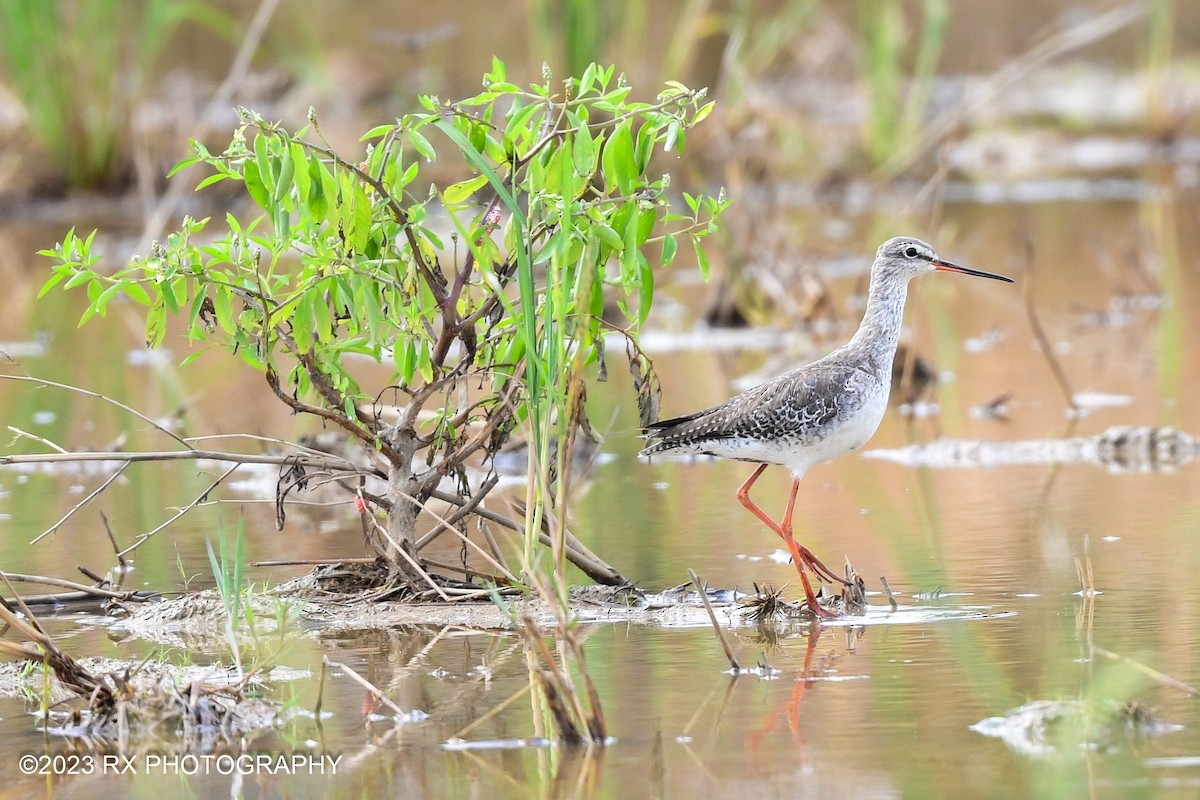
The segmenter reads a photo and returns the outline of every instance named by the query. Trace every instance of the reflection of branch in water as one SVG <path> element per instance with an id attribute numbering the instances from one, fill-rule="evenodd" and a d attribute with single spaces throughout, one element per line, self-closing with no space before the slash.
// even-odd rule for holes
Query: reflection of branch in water
<path id="1" fill-rule="evenodd" d="M 1090 543 L 1086 534 L 1083 540 L 1083 558 L 1076 554 L 1074 561 L 1081 588 L 1079 595 L 1083 600 L 1077 611 L 1076 620 L 1076 626 L 1077 636 L 1083 636 L 1081 644 L 1084 648 L 1083 657 L 1088 658 L 1094 646 L 1092 636 L 1093 631 L 1095 598 L 1098 593 L 1096 589 L 1093 569 L 1090 554 Z"/>
<path id="2" fill-rule="evenodd" d="M 1038 317 L 1033 298 L 1034 259 L 1032 239 L 1027 237 L 1025 243 L 1025 257 L 1026 263 L 1023 290 L 1022 294 L 1027 317 L 1036 341 L 1065 397 L 1070 412 L 1073 416 L 1080 411 L 1074 393 L 1046 335 Z"/>
<path id="3" fill-rule="evenodd" d="M 886 460 L 905 465 L 941 468 L 978 468 L 1017 465 L 1048 464 L 1091 464 L 1105 467 L 1113 473 L 1170 471 L 1187 464 L 1200 456 L 1200 439 L 1170 427 L 1113 426 L 1097 436 L 1003 442 L 947 439 L 893 449 L 877 449 L 864 452 L 863 457 Z"/>
<path id="4" fill-rule="evenodd" d="M 1037 519 L 1044 518 L 1049 507 L 1049 500 L 1064 462 L 1056 461 L 1049 465 L 1047 477 L 1040 495 L 1037 510 Z M 1080 415 L 1071 415 L 1061 438 L 1063 440 L 1069 440 L 1075 432 Z"/>
<path id="5" fill-rule="evenodd" d="M 1128 657 L 1114 653 L 1098 646 L 1093 646 L 1092 650 L 1096 654 L 1116 662 L 1124 664 L 1154 680 L 1161 685 L 1177 689 L 1193 697 L 1200 697 L 1200 690 L 1194 687 Z"/>

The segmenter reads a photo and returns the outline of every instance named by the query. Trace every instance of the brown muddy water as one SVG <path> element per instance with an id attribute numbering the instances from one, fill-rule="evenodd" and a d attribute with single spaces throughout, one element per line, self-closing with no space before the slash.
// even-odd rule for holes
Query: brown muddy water
<path id="1" fill-rule="evenodd" d="M 515 631 L 453 624 L 336 631 L 305 619 L 265 645 L 287 673 L 267 685 L 293 718 L 231 752 L 328 755 L 324 774 L 220 773 L 215 764 L 153 761 L 162 752 L 134 750 L 134 764 L 53 777 L 26 774 L 19 757 L 98 753 L 42 729 L 36 695 L 0 698 L 0 769 L 5 797 L 253 796 L 298 797 L 1195 797 L 1200 791 L 1200 670 L 1200 468 L 1185 455 L 1108 458 L 1115 425 L 1200 435 L 1200 195 L 1196 157 L 1171 156 L 1146 167 L 1109 172 L 942 185 L 944 203 L 901 214 L 922 187 L 902 182 L 865 200 L 851 187 L 813 199 L 780 185 L 748 187 L 726 223 L 735 231 L 756 215 L 792 232 L 793 243 L 773 266 L 788 289 L 807 271 L 829 288 L 831 311 L 819 325 L 708 332 L 695 321 L 709 291 L 682 262 L 672 268 L 645 340 L 662 378 L 664 416 L 694 410 L 844 342 L 858 321 L 868 265 L 880 240 L 898 233 L 921 235 L 950 260 L 1015 277 L 1013 286 L 948 274 L 922 277 L 910 287 L 907 342 L 940 376 L 935 392 L 891 411 L 864 451 L 811 470 L 801 485 L 796 537 L 833 566 L 847 556 L 872 590 L 869 614 L 818 626 L 728 630 L 741 663 L 761 668 L 734 677 L 707 622 L 686 616 L 667 624 L 587 623 L 585 648 L 614 742 L 588 754 L 536 740 L 525 651 Z M 716 587 L 794 586 L 795 569 L 774 557 L 777 542 L 733 498 L 751 467 L 722 461 L 643 461 L 628 377 L 610 365 L 611 381 L 589 389 L 590 418 L 605 434 L 601 459 L 576 487 L 573 530 L 584 542 L 647 591 L 684 583 L 689 566 Z M 55 292 L 35 302 L 46 265 L 31 253 L 59 239 L 66 225 L 0 219 L 0 345 L 15 361 L 4 370 L 81 386 L 119 399 L 154 418 L 181 419 L 186 434 L 244 432 L 295 439 L 303 431 L 267 394 L 261 380 L 214 354 L 178 371 L 185 344 L 147 354 L 134 316 L 115 306 L 108 319 L 76 330 L 83 297 Z M 196 464 L 131 466 L 100 500 L 37 545 L 29 543 L 112 474 L 107 471 L 0 470 L 0 565 L 5 571 L 78 578 L 77 564 L 104 573 L 114 561 L 99 510 L 122 543 L 153 529 L 205 490 L 218 472 Z M 203 537 L 245 525 L 247 560 L 336 558 L 363 554 L 358 518 L 349 504 L 296 507 L 278 532 L 271 503 L 276 476 L 247 470 L 242 479 L 139 549 L 128 585 L 168 592 L 213 585 Z M 76 450 L 155 445 L 147 426 L 107 405 L 61 390 L 0 381 L 0 417 L 5 424 Z M 211 640 L 146 640 L 123 633 L 93 611 L 59 610 L 45 619 L 59 646 L 77 656 L 161 660 L 179 667 L 229 663 L 229 653 Z M 322 719 L 313 719 L 323 655 L 354 668 L 409 714 L 399 719 L 336 668 L 325 682 Z M 1030 326 L 1025 290 L 1081 408 L 1072 413 Z M 757 502 L 781 513 L 789 476 L 772 468 L 757 485 Z M 248 575 L 260 587 L 303 574 L 301 569 L 257 569 Z M 102 239 L 107 253 L 124 255 L 136 233 L 115 230 Z M 757 253 L 714 251 L 714 273 Z M 891 612 L 879 576 L 886 576 L 900 607 Z M 15 433 L 6 452 L 39 449 Z M 1094 590 L 1082 587 L 1078 567 L 1090 568 Z"/>
<path id="2" fill-rule="evenodd" d="M 946 257 L 1017 277 L 1015 287 L 939 274 L 914 282 L 909 341 L 942 375 L 931 406 L 893 410 L 864 452 L 812 470 L 802 485 L 797 537 L 833 564 L 846 554 L 875 591 L 885 574 L 902 607 L 893 615 L 879 593 L 867 618 L 771 633 L 742 626 L 731 633 L 741 661 L 771 668 L 734 679 L 707 625 L 597 624 L 585 647 L 615 742 L 591 758 L 534 745 L 524 650 L 512 632 L 429 625 L 327 635 L 310 626 L 293 629 L 278 663 L 310 673 L 271 685 L 275 696 L 302 710 L 313 708 L 322 653 L 357 670 L 422 719 L 393 724 L 361 687 L 335 673 L 327 682 L 322 725 L 304 716 L 244 745 L 250 753 L 319 752 L 342 755 L 335 784 L 322 776 L 248 776 L 241 787 L 248 795 L 609 796 L 987 796 L 1187 796 L 1200 789 L 1200 710 L 1196 699 L 1130 665 L 1092 655 L 1090 643 L 1186 683 L 1200 685 L 1200 536 L 1200 472 L 1194 464 L 1040 463 L 1050 440 L 1095 436 L 1116 425 L 1167 426 L 1200 433 L 1199 366 L 1191 344 L 1200 334 L 1197 220 L 1191 195 L 1146 182 L 1141 200 L 1119 202 L 949 203 L 944 212 Z M 770 558 L 777 544 L 733 499 L 748 466 L 710 461 L 645 463 L 637 459 L 636 411 L 618 377 L 591 393 L 593 419 L 607 422 L 604 455 L 577 496 L 575 528 L 582 539 L 647 590 L 683 582 L 690 566 L 717 587 L 790 584 L 793 568 Z M 173 358 L 148 361 L 120 316 L 75 332 L 79 298 L 55 296 L 33 304 L 39 265 L 30 259 L 8 268 L 3 338 L 25 370 L 46 378 L 93 387 L 157 416 L 187 405 L 186 428 L 294 436 L 291 420 L 216 358 L 176 373 Z M 647 337 L 662 370 L 665 414 L 717 401 L 743 382 L 831 347 L 849 331 L 879 220 L 843 218 L 845 235 L 822 246 L 839 319 L 819 342 L 785 330 Z M 248 559 L 359 555 L 362 536 L 349 506 L 294 510 L 282 533 L 249 479 L 139 551 L 132 584 L 167 590 L 212 584 L 202 536 L 245 519 Z M 77 563 L 102 571 L 113 561 L 95 510 L 81 515 L 36 547 L 27 544 L 106 476 L 9 471 L 2 472 L 3 563 L 8 571 L 71 576 Z M 0 700 L 0 767 L 23 797 L 53 787 L 56 796 L 150 795 L 181 784 L 198 796 L 229 792 L 233 778 L 217 774 L 128 776 L 20 777 L 17 755 L 68 752 L 67 742 L 40 734 L 33 701 Z M 102 447 L 123 431 L 145 438 L 140 425 L 90 400 L 48 389 L 0 384 L 7 423 L 77 449 Z M 972 728 L 1034 700 L 1139 703 L 1180 730 L 1103 735 L 1062 724 L 1008 742 Z M 98 503 L 124 541 L 152 528 L 204 488 L 211 475 L 194 467 L 138 465 Z M 65 612 L 52 621 L 60 645 L 77 655 L 163 659 L 183 665 L 227 661 L 220 648 L 123 640 L 93 617 Z M 1033 287 L 1040 320 L 1086 410 L 1072 416 L 1033 337 L 1021 298 L 1025 233 L 1035 236 Z M 1022 453 L 924 467 L 912 445 L 939 440 L 1004 442 Z M 760 481 L 759 503 L 782 509 L 788 476 L 773 470 Z M 7 252 L 27 252 L 53 230 L 6 230 Z M 1090 559 L 1097 594 L 1082 597 L 1074 560 Z M 687 304 L 704 292 L 681 271 L 671 299 Z M 507 705 L 454 747 L 450 737 L 507 701 Z M 1004 396 L 1004 416 L 985 418 L 974 409 Z M 252 580 L 276 583 L 298 571 L 253 571 Z"/>

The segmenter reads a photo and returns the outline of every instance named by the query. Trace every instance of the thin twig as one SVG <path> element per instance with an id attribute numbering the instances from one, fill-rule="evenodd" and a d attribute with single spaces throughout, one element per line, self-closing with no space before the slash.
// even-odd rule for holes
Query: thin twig
<path id="1" fill-rule="evenodd" d="M 418 552 L 431 542 L 445 530 L 453 527 L 458 521 L 471 513 L 482 501 L 486 496 L 499 482 L 499 475 L 494 471 L 473 495 L 463 503 L 443 522 L 439 522 L 435 527 L 416 541 L 415 548 Z"/>
<path id="2" fill-rule="evenodd" d="M 569 560 L 597 583 L 613 586 L 620 586 L 628 583 L 620 573 L 597 556 L 578 540 L 567 528 L 563 532 Z M 524 527 L 506 518 L 481 509 L 478 513 L 488 519 L 492 519 L 520 533 L 524 533 Z M 549 520 L 543 515 L 541 523 L 542 530 L 539 534 L 539 543 L 547 547 L 552 547 L 552 540 L 549 531 Z M 516 509 L 521 515 L 525 515 L 525 504 L 520 502 L 514 502 Z M 445 493 L 437 493 L 432 496 L 444 499 Z"/>
<path id="3" fill-rule="evenodd" d="M 107 516 L 101 511 L 101 518 L 108 538 L 115 554 L 118 560 L 118 566 L 120 578 L 120 583 L 123 585 L 124 578 L 130 571 L 126 560 L 120 552 L 120 547 L 113 532 Z"/>
<path id="4" fill-rule="evenodd" d="M 81 591 L 61 592 L 23 596 L 24 601 L 32 607 L 42 607 L 49 606 L 55 608 L 77 603 L 94 604 L 108 602 L 114 600 L 124 603 L 136 602 L 141 603 L 156 601 L 163 597 L 160 593 L 153 591 L 131 590 L 118 598 L 111 598 L 92 590 L 85 592 Z"/>
<path id="5" fill-rule="evenodd" d="M 478 529 L 483 537 L 494 557 L 499 561 L 503 561 L 503 555 L 500 549 L 499 544 L 492 532 L 487 520 L 480 518 L 477 522 Z"/>
<path id="6" fill-rule="evenodd" d="M 470 547 L 514 584 L 519 584 L 520 582 L 505 565 L 493 559 L 491 555 L 456 528 L 448 524 L 444 518 L 433 511 L 427 505 L 420 502 L 415 498 L 405 493 L 398 493 L 400 497 L 409 501 L 429 514 L 438 522 L 446 526 L 446 528 L 459 537 L 464 543 Z M 435 492 L 439 499 L 443 499 L 440 495 L 456 498 L 450 501 L 455 504 L 461 504 L 466 502 L 456 496 L 440 492 Z"/>
<path id="7" fill-rule="evenodd" d="M 374 697 L 387 706 L 399 716 L 404 717 L 407 713 L 386 696 L 381 690 L 350 667 L 344 663 L 331 661 L 326 655 L 323 659 L 323 663 L 331 667 L 336 667 L 342 670 L 344 674 L 368 690 Z"/>
<path id="8" fill-rule="evenodd" d="M 138 592 L 134 591 L 120 592 L 53 577 L 0 571 L 0 575 L 4 575 L 7 579 L 20 582 L 62 587 L 94 596 L 119 600 L 130 600 Z"/>
<path id="9" fill-rule="evenodd" d="M 448 601 L 449 599 L 445 592 L 422 567 L 418 561 L 378 522 L 372 514 L 363 515 L 381 536 L 394 547 L 395 551 L 399 553 L 413 570 L 440 596 L 443 601 Z"/>
<path id="10" fill-rule="evenodd" d="M 1106 658 L 1129 666 L 1154 680 L 1162 685 L 1180 690 L 1193 697 L 1200 697 L 1200 690 L 1128 657 L 1114 653 L 1098 646 L 1093 646 L 1093 652 Z"/>
<path id="11" fill-rule="evenodd" d="M 422 559 L 424 563 L 430 566 L 453 571 L 463 574 L 468 581 L 474 578 L 483 578 L 498 584 L 502 582 L 502 579 L 498 577 L 471 567 L 442 561 L 433 559 L 426 556 Z"/>
<path id="12" fill-rule="evenodd" d="M 52 534 L 64 524 L 75 514 L 97 497 L 122 474 L 128 467 L 130 462 L 126 462 L 98 487 L 73 507 L 54 524 L 30 541 L 31 545 L 36 544 L 44 538 Z"/>
<path id="13" fill-rule="evenodd" d="M 892 610 L 894 612 L 898 610 L 898 604 L 894 594 L 887 580 L 886 576 L 881 576 L 880 579 L 881 583 L 884 588 Z"/>
<path id="14" fill-rule="evenodd" d="M 266 464 L 288 466 L 296 464 L 317 469 L 343 470 L 359 474 L 365 473 L 382 477 L 382 473 L 370 467 L 363 467 L 343 458 L 328 454 L 323 458 L 299 454 L 287 455 L 254 454 L 190 449 L 178 451 L 113 452 L 79 451 L 81 452 L 0 455 L 0 465 L 45 463 L 104 462 L 133 462 L 187 460 L 205 460 L 241 464 Z"/>
<path id="15" fill-rule="evenodd" d="M 45 445 L 61 453 L 69 452 L 65 448 L 46 438 L 23 430 L 9 424 L 8 430 L 14 433 L 17 438 L 27 438 Z"/>
<path id="16" fill-rule="evenodd" d="M 742 669 L 733 652 L 732 648 L 728 642 L 720 626 L 713 608 L 707 596 L 706 589 L 693 569 L 689 568 L 688 573 L 697 591 L 711 622 L 717 637 L 734 672 L 739 673 Z"/>
<path id="17" fill-rule="evenodd" d="M 348 564 L 366 564 L 375 563 L 378 559 L 371 557 L 359 558 L 315 559 L 293 559 L 258 561 L 251 562 L 250 566 L 255 567 L 306 566 L 330 566 Z"/>
<path id="18" fill-rule="evenodd" d="M 477 728 L 491 719 L 529 691 L 532 685 L 527 683 L 516 690 L 513 694 L 454 734 L 450 739 L 463 739 Z"/>
<path id="19" fill-rule="evenodd" d="M 327 658 L 323 658 L 321 667 L 321 671 L 318 690 L 318 696 L 314 708 L 314 720 L 320 725 L 321 712 L 323 703 L 323 695 L 325 687 L 328 666 L 329 662 Z"/>
<path id="20" fill-rule="evenodd" d="M 208 494 L 218 486 L 242 464 L 234 464 L 213 482 L 207 489 L 188 505 L 182 508 L 172 517 L 154 529 L 137 537 L 131 545 L 117 553 L 118 558 L 123 557 L 134 551 L 153 536 L 179 519 L 199 504 L 204 501 Z"/>

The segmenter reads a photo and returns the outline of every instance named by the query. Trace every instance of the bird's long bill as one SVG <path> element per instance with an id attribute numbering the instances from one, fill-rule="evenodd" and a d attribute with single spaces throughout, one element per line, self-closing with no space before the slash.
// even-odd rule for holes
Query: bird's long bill
<path id="1" fill-rule="evenodd" d="M 936 270 L 954 272 L 987 278 L 999 280 L 1012 283 L 1013 279 L 1006 276 L 973 269 L 939 259 L 934 259 L 932 262 Z"/>

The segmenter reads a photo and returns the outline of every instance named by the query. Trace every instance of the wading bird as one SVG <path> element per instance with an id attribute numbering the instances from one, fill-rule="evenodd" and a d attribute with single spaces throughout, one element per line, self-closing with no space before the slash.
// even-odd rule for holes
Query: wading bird
<path id="1" fill-rule="evenodd" d="M 940 258 L 928 243 L 911 237 L 898 237 L 881 244 L 872 267 L 866 312 L 851 341 L 820 359 L 762 383 L 718 405 L 690 414 L 654 423 L 645 431 L 649 444 L 640 454 L 646 456 L 665 453 L 704 454 L 760 464 L 737 492 L 738 501 L 783 539 L 800 575 L 808 607 L 821 618 L 836 616 L 819 605 L 804 568 L 808 567 L 818 579 L 847 583 L 793 538 L 792 519 L 800 479 L 811 466 L 843 456 L 862 446 L 875 432 L 886 410 L 908 283 L 913 277 L 927 272 L 947 271 L 1011 282 L 1011 278 L 961 266 Z M 784 517 L 777 523 L 749 498 L 749 491 L 768 465 L 788 467 L 793 477 Z"/>

